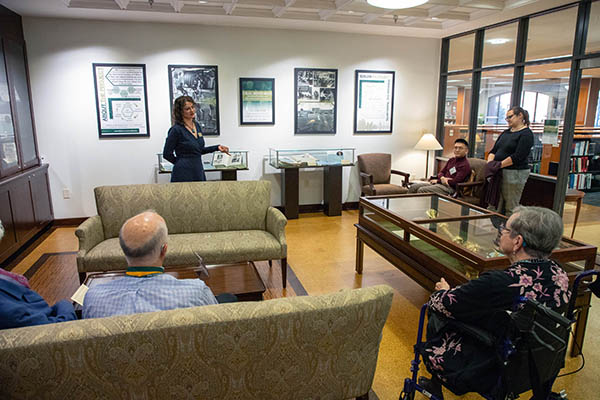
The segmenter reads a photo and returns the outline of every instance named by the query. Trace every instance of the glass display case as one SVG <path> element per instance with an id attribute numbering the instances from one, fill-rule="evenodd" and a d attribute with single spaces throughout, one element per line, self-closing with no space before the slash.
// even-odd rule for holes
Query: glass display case
<path id="1" fill-rule="evenodd" d="M 362 273 L 364 244 L 366 244 L 428 290 L 433 290 L 436 282 L 443 276 L 452 287 L 478 277 L 481 272 L 490 269 L 504 269 L 510 265 L 509 259 L 498 250 L 496 241 L 499 237 L 499 227 L 506 222 L 507 217 L 449 197 L 432 194 L 364 197 L 360 199 L 357 232 L 356 272 Z M 569 238 L 563 237 L 550 257 L 563 265 L 572 282 L 579 272 L 594 268 L 597 248 Z M 582 340 L 587 316 L 585 305 L 589 305 L 589 294 L 578 293 L 577 302 L 582 308 L 578 333 Z"/>
<path id="2" fill-rule="evenodd" d="M 203 158 L 203 164 L 204 170 L 208 172 L 213 171 L 221 171 L 223 180 L 237 180 L 236 170 L 248 170 L 248 151 L 231 150 L 229 155 L 218 151 L 211 154 L 209 159 Z M 174 165 L 162 157 L 162 153 L 157 153 L 158 161 L 158 169 L 159 173 L 171 173 Z"/>
<path id="3" fill-rule="evenodd" d="M 354 165 L 355 155 L 355 148 L 315 149 L 293 150 L 283 150 L 269 148 L 269 164 L 275 168 L 300 168 L 315 167 L 338 166 L 350 166 Z"/>

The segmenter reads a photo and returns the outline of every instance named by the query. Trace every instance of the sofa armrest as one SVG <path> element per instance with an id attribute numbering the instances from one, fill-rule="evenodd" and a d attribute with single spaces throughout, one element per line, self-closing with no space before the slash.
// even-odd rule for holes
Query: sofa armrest
<path id="1" fill-rule="evenodd" d="M 266 221 L 266 230 L 274 236 L 278 240 L 281 245 L 282 249 L 282 254 L 281 258 L 285 258 L 287 255 L 287 244 L 285 234 L 285 227 L 287 223 L 287 220 L 283 213 L 277 209 L 273 207 L 269 207 L 267 210 Z"/>
<path id="2" fill-rule="evenodd" d="M 75 233 L 79 240 L 79 247 L 78 258 L 84 256 L 89 251 L 104 240 L 104 232 L 101 217 L 97 215 L 87 219 L 76 229 Z"/>

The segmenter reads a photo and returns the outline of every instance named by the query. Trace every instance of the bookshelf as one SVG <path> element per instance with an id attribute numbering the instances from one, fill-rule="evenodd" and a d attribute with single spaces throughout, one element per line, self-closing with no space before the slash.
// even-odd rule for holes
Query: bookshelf
<path id="1" fill-rule="evenodd" d="M 591 128 L 577 127 L 574 137 L 572 154 L 570 160 L 570 171 L 568 183 L 568 188 L 586 191 L 600 191 L 600 128 Z"/>

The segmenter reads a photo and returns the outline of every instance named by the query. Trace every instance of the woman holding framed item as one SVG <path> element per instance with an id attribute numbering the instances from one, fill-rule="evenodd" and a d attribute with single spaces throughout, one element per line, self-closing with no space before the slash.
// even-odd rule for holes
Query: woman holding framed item
<path id="1" fill-rule="evenodd" d="M 509 128 L 502 132 L 496 141 L 488 156 L 487 161 L 489 163 L 493 161 L 497 162 L 502 174 L 499 197 L 498 206 L 489 208 L 502 213 L 502 209 L 504 208 L 506 216 L 510 216 L 515 208 L 519 205 L 522 193 L 528 178 L 530 170 L 528 162 L 528 157 L 534 142 L 533 133 L 529 127 L 530 124 L 528 112 L 524 109 L 515 105 L 507 111 L 506 118 Z"/>
<path id="2" fill-rule="evenodd" d="M 175 124 L 169 129 L 163 152 L 163 157 L 174 165 L 171 177 L 171 182 L 206 181 L 201 155 L 219 151 L 229 154 L 229 147 L 221 145 L 206 146 L 199 125 L 195 120 L 196 113 L 194 100 L 189 96 L 180 96 L 174 101 L 172 113 L 172 118 Z"/>

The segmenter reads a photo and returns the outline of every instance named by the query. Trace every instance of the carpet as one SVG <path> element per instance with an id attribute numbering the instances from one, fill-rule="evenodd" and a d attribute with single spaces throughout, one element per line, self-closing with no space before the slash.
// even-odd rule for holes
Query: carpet
<path id="1" fill-rule="evenodd" d="M 598 192 L 586 192 L 585 196 L 583 198 L 583 203 L 586 204 L 598 207 L 600 207 L 600 191 Z"/>

